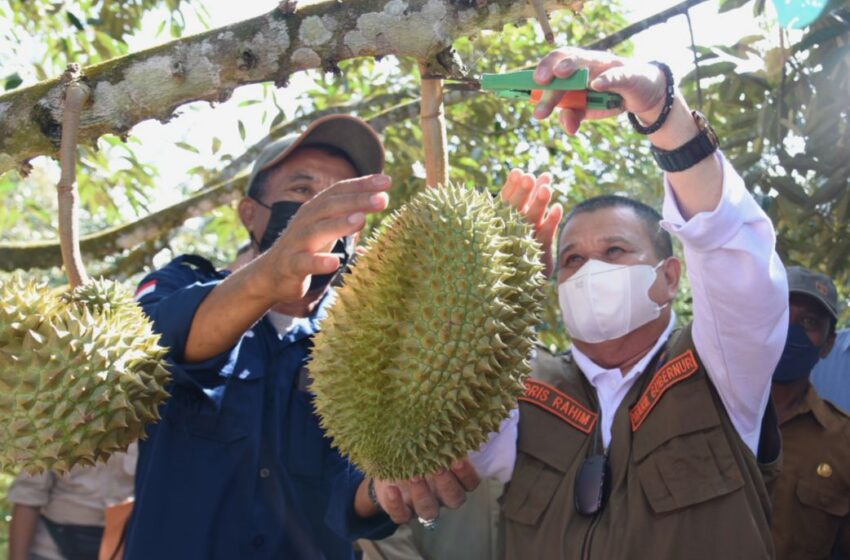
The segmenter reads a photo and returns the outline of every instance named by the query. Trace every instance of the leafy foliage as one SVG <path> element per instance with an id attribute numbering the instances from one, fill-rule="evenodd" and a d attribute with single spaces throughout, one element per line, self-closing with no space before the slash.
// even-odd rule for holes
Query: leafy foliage
<path id="1" fill-rule="evenodd" d="M 716 126 L 725 150 L 773 220 L 778 233 L 778 249 L 786 264 L 798 264 L 830 274 L 846 297 L 850 278 L 850 160 L 850 45 L 850 9 L 845 2 L 834 1 L 818 21 L 795 37 L 773 25 L 762 35 L 744 37 L 732 46 L 697 47 L 701 65 L 699 73 L 705 96 L 705 112 Z M 695 71 L 685 81 L 685 90 L 693 99 L 696 89 Z M 759 14 L 764 8 L 764 2 L 755 2 L 753 8 Z"/>
<path id="2" fill-rule="evenodd" d="M 552 173 L 562 202 L 568 206 L 604 191 L 626 194 L 659 205 L 661 197 L 660 175 L 649 157 L 644 139 L 635 135 L 624 120 L 589 124 L 582 136 L 566 137 L 553 118 L 546 122 L 534 121 L 530 102 L 511 102 L 483 93 L 464 103 L 450 105 L 446 110 L 452 180 L 497 192 L 511 167 Z M 416 61 L 359 59 L 343 62 L 338 74 L 307 73 L 310 84 L 295 100 L 269 85 L 253 89 L 261 95 L 238 101 L 240 111 L 260 118 L 241 117 L 231 125 L 246 148 L 259 126 L 263 132 L 295 118 L 342 103 L 369 99 L 368 109 L 359 115 L 366 118 L 391 108 L 399 93 L 414 101 L 418 96 L 418 66 Z M 84 232 L 126 222 L 146 214 L 168 186 L 159 185 L 156 168 L 136 156 L 133 136 L 127 144 L 114 137 L 101 138 L 97 152 L 82 148 L 80 186 Z M 248 241 L 232 204 L 191 220 L 179 231 L 163 231 L 158 243 L 106 259 L 104 263 L 92 263 L 91 270 L 126 278 L 154 265 L 152 256 L 161 250 L 157 263 L 184 251 L 203 253 L 223 265 L 233 259 L 237 248 Z M 528 65 L 552 48 L 544 42 L 534 22 L 460 41 L 454 46 L 473 74 L 503 71 Z M 390 213 L 424 185 L 422 141 L 417 117 L 390 124 L 384 131 L 388 172 L 395 182 Z M 0 210 L 0 223 L 11 225 L 0 234 L 4 239 L 54 238 L 55 206 L 51 175 L 44 172 L 39 181 L 27 180 L 28 191 L 16 195 L 14 204 Z M 622 28 L 626 24 L 615 3 L 590 3 L 582 12 L 556 15 L 553 22 L 559 44 L 586 44 Z M 219 137 L 201 143 L 177 141 L 174 152 L 216 163 L 211 166 L 197 166 L 187 171 L 187 181 L 175 188 L 186 195 L 192 193 L 194 185 L 214 179 L 217 171 L 233 159 Z M 541 339 L 549 346 L 558 349 L 567 343 L 553 295 Z M 60 12 L 37 15 L 71 35 L 73 45 L 83 45 L 92 25 L 68 30 Z M 17 191 L 18 177 L 0 178 L 0 190 Z M 82 3 L 75 8 L 88 19 L 93 18 L 96 5 Z M 115 32 L 115 41 L 124 41 L 132 30 L 126 26 Z M 64 54 L 56 57 L 52 71 L 58 73 Z M 384 216 L 371 217 L 369 228 L 376 227 Z M 90 63 L 99 60 L 97 52 L 88 50 Z M 172 14 L 179 4 L 165 3 Z M 38 208 L 39 212 L 27 212 L 27 206 Z M 204 110 L 195 104 L 188 111 Z M 627 54 L 628 44 L 619 49 Z"/>
<path id="3" fill-rule="evenodd" d="M 8 542 L 9 522 L 11 518 L 12 505 L 6 500 L 6 496 L 11 485 L 13 477 L 7 474 L 0 473 L 0 558 L 7 558 Z"/>

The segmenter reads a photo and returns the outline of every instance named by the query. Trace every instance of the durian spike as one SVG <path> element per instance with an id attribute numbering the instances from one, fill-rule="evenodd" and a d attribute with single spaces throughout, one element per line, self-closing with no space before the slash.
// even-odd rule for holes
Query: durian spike
<path id="1" fill-rule="evenodd" d="M 86 282 L 87 277 L 81 257 L 79 239 L 79 224 L 78 195 L 75 176 L 76 164 L 77 138 L 81 111 L 91 94 L 91 90 L 81 79 L 79 64 L 69 64 L 62 78 L 66 83 L 63 111 L 63 120 L 60 149 L 61 176 L 57 185 L 59 230 L 61 252 L 70 287 L 75 288 Z"/>

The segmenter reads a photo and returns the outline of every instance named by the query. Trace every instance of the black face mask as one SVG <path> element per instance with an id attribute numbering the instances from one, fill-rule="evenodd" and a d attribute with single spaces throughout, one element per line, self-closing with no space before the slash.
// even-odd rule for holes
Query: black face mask
<path id="1" fill-rule="evenodd" d="M 252 235 L 252 239 L 258 246 L 260 252 L 265 252 L 274 244 L 287 227 L 303 203 L 288 201 L 278 201 L 269 206 L 258 200 L 254 199 L 260 205 L 270 210 L 270 217 L 262 238 L 258 242 Z M 339 257 L 341 262 L 339 269 L 333 273 L 318 275 L 312 275 L 309 291 L 323 289 L 335 279 L 341 272 L 345 271 L 354 253 L 354 236 L 346 236 L 337 240 L 331 252 Z"/>
<path id="2" fill-rule="evenodd" d="M 784 349 L 773 375 L 773 382 L 779 384 L 789 384 L 803 377 L 808 376 L 819 360 L 822 347 L 815 346 L 811 341 L 802 325 L 790 325 L 788 335 Z"/>

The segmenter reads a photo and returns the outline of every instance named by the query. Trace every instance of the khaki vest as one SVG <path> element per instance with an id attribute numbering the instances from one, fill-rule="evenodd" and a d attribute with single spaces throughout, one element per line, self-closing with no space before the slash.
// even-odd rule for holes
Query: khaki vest
<path id="1" fill-rule="evenodd" d="M 758 560 L 775 557 L 769 523 L 770 502 L 762 471 L 774 474 L 780 457 L 775 414 L 767 414 L 759 456 L 771 458 L 760 464 L 735 430 L 715 389 L 702 367 L 687 327 L 674 333 L 627 395 L 615 415 L 608 457 L 611 470 L 610 492 L 603 510 L 590 518 L 574 511 L 574 484 L 578 470 L 597 438 L 597 448 L 602 450 L 596 393 L 567 353 L 559 357 L 539 351 L 533 377 L 521 399 L 517 463 L 503 502 L 506 556 L 509 560 L 616 559 Z"/>

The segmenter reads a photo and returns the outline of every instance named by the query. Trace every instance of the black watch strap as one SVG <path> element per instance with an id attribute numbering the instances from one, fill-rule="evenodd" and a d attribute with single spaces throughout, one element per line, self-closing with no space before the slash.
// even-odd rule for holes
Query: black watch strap
<path id="1" fill-rule="evenodd" d="M 700 132 L 693 138 L 675 150 L 668 151 L 651 146 L 651 151 L 659 167 L 667 172 L 679 172 L 689 169 L 715 152 L 719 146 L 716 134 L 701 114 L 694 112 L 694 117 L 700 128 Z"/>

